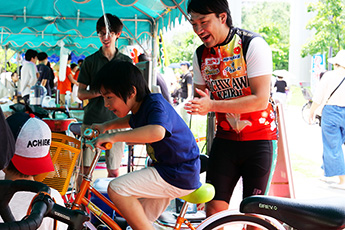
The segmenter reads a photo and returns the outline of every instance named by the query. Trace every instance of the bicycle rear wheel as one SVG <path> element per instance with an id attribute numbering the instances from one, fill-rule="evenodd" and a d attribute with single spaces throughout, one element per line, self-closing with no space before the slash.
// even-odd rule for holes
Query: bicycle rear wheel
<path id="1" fill-rule="evenodd" d="M 248 228 L 249 226 L 251 227 L 255 227 L 256 229 L 269 230 L 276 230 L 280 229 L 276 227 L 268 221 L 264 219 L 258 217 L 246 215 L 242 215 L 238 214 L 240 215 L 231 215 L 225 216 L 216 220 L 212 221 L 208 224 L 202 228 L 200 228 L 200 229 L 207 230 L 215 230 L 219 229 L 230 230 L 244 230 Z M 199 228 L 200 227 L 196 228 L 199 230 Z"/>

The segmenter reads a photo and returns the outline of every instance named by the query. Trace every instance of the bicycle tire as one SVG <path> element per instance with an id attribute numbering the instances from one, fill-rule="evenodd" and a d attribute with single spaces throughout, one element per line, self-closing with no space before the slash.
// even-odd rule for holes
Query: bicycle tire
<path id="1" fill-rule="evenodd" d="M 214 230 L 222 228 L 231 226 L 232 225 L 236 225 L 243 224 L 243 225 L 256 227 L 260 229 L 271 230 L 279 230 L 276 227 L 267 221 L 258 217 L 245 215 L 227 215 L 210 223 L 202 229 L 205 230 Z"/>

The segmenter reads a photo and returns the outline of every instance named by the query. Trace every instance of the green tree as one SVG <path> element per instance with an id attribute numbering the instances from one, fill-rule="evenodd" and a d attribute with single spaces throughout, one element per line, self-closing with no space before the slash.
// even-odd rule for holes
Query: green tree
<path id="1" fill-rule="evenodd" d="M 252 2 L 243 5 L 242 12 L 242 28 L 258 33 L 264 38 L 271 48 L 272 52 L 273 68 L 276 69 L 288 69 L 289 45 L 290 12 L 290 4 L 287 2 Z"/>
<path id="2" fill-rule="evenodd" d="M 288 63 L 289 47 L 289 43 L 285 43 L 283 42 L 284 38 L 283 38 L 279 28 L 275 26 L 274 22 L 260 27 L 258 31 L 270 46 L 272 53 L 273 69 L 288 69 Z"/>
<path id="3" fill-rule="evenodd" d="M 340 50 L 345 48 L 345 44 L 342 42 L 344 39 L 345 28 L 344 21 L 345 17 L 344 13 L 345 5 L 343 0 L 320 0 L 317 2 L 308 4 L 308 12 L 312 12 L 316 13 L 316 16 L 309 20 L 306 29 L 315 31 L 315 32 L 311 39 L 302 47 L 301 56 L 304 57 L 308 55 L 313 55 L 317 53 L 328 53 L 329 48 L 332 47 L 336 53 Z"/>
<path id="4" fill-rule="evenodd" d="M 165 44 L 167 56 L 171 64 L 172 63 L 178 63 L 182 61 L 188 61 L 192 62 L 193 56 L 194 53 L 196 49 L 201 43 L 200 39 L 195 34 L 192 29 L 190 31 L 184 32 L 178 33 L 180 32 L 174 33 L 174 34 Z"/>
<path id="5" fill-rule="evenodd" d="M 16 52 L 8 48 L 7 52 L 6 57 L 7 66 L 6 64 L 6 71 L 11 72 L 13 72 L 17 70 L 17 65 L 12 63 L 11 64 L 9 60 L 15 53 Z M 5 69 L 5 51 L 1 46 L 0 48 L 0 69 L 3 70 Z"/>

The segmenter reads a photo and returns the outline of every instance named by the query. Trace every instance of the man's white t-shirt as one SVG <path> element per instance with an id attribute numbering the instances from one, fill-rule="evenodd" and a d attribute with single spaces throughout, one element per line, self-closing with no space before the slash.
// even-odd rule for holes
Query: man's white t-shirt
<path id="1" fill-rule="evenodd" d="M 22 94 L 22 96 L 29 95 L 30 93 L 30 88 L 36 84 L 37 80 L 37 69 L 35 64 L 31 62 L 25 61 L 22 68 L 21 73 L 21 88 L 20 90 Z"/>

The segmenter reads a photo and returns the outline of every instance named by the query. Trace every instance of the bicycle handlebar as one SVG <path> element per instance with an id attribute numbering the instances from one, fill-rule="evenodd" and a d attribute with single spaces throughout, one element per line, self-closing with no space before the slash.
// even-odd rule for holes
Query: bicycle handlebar
<path id="1" fill-rule="evenodd" d="M 41 225 L 43 218 L 47 216 L 65 223 L 69 225 L 69 230 L 81 230 L 85 221 L 89 220 L 87 213 L 79 210 L 71 210 L 55 203 L 49 194 L 51 189 L 46 185 L 40 182 L 25 180 L 18 180 L 14 181 L 6 180 L 2 180 L 0 183 L 0 208 L 1 206 L 0 213 L 5 223 L 0 223 L 0 230 L 5 230 L 9 229 L 14 230 L 32 230 L 37 229 Z M 11 211 L 8 205 L 9 202 L 13 196 L 17 191 L 27 191 L 39 194 L 33 199 L 31 206 L 31 213 L 20 221 L 15 221 Z"/>
<path id="2" fill-rule="evenodd" d="M 89 140 L 94 140 L 92 139 L 98 138 L 96 137 L 100 134 L 98 130 L 94 130 L 90 128 L 87 128 L 84 132 L 84 137 Z M 108 142 L 102 144 L 103 147 L 108 150 L 112 148 L 112 143 Z"/>

